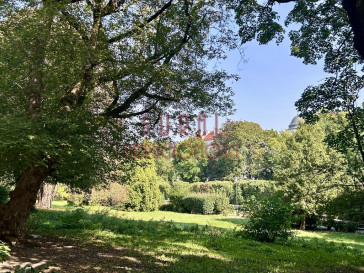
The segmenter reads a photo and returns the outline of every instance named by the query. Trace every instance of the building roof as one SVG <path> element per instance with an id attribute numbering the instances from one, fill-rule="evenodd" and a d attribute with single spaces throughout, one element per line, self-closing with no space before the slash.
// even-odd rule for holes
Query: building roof
<path id="1" fill-rule="evenodd" d="M 214 138 L 214 132 L 212 131 L 208 131 L 206 135 L 202 136 L 202 139 L 205 141 L 212 141 Z"/>

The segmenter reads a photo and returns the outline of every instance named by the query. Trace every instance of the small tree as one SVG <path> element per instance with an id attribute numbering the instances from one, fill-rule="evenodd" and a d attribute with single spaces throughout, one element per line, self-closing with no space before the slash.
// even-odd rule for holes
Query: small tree
<path id="1" fill-rule="evenodd" d="M 129 203 L 126 205 L 131 209 L 137 211 L 153 211 L 158 209 L 161 199 L 161 193 L 159 189 L 159 184 L 156 169 L 155 160 L 153 154 L 149 149 L 151 146 L 151 142 L 145 139 L 141 144 L 137 157 L 131 159 L 130 162 L 124 164 L 122 168 L 124 174 L 122 177 L 122 182 L 129 186 L 128 195 L 129 193 Z"/>

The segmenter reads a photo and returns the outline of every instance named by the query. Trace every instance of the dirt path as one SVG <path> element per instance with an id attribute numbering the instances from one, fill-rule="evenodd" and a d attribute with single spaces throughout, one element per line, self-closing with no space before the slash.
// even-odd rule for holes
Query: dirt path
<path id="1" fill-rule="evenodd" d="M 97 272 L 107 273 L 112 272 L 160 272 L 164 269 L 157 264 L 161 262 L 154 257 L 144 255 L 137 251 L 124 248 L 119 248 L 105 247 L 88 244 L 81 244 L 78 240 L 62 239 L 52 236 L 41 236 L 43 237 L 29 239 L 24 241 L 20 244 L 12 247 L 11 258 L 4 263 L 0 265 L 0 272 L 13 272 L 16 265 L 24 266 L 30 264 L 34 267 L 44 268 L 42 272 L 47 273 L 54 271 L 63 273 L 84 272 L 90 273 Z"/>

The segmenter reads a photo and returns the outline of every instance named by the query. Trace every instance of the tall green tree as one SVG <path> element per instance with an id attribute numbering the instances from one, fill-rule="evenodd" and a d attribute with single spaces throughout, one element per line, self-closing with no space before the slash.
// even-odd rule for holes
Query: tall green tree
<path id="1" fill-rule="evenodd" d="M 341 190 L 341 186 L 351 183 L 350 177 L 346 174 L 347 168 L 347 162 L 344 156 L 328 146 L 324 141 L 326 136 L 325 126 L 322 122 L 315 125 L 309 124 L 302 125 L 296 133 L 292 134 L 288 132 L 282 134 L 274 140 L 272 153 L 274 161 L 274 178 L 285 195 L 297 205 L 298 211 L 301 216 L 301 229 L 305 229 L 306 217 L 316 213 Z"/>
<path id="2" fill-rule="evenodd" d="M 363 63 L 364 59 L 364 0 L 345 0 L 341 1 L 327 0 L 323 1 L 311 0 L 298 1 L 294 0 L 276 0 L 268 1 L 265 6 L 258 1 L 236 1 L 236 11 L 237 21 L 240 26 L 240 35 L 244 43 L 256 38 L 263 45 L 275 39 L 278 44 L 283 40 L 287 27 L 294 24 L 294 28 L 288 31 L 288 35 L 291 41 L 291 55 L 302 59 L 305 64 L 316 64 L 323 59 L 325 73 L 331 74 L 319 86 L 307 86 L 300 100 L 295 105 L 307 122 L 316 121 L 320 113 L 346 111 L 348 123 L 342 127 L 336 135 L 332 137 L 331 145 L 341 151 L 348 150 L 357 154 L 356 161 L 352 161 L 353 165 L 352 169 L 364 169 L 364 151 L 363 138 L 364 134 L 362 122 L 363 110 L 359 99 L 364 88 L 364 75 L 359 71 L 364 71 Z M 279 15 L 275 10 L 275 4 L 293 2 L 292 8 L 285 20 L 283 25 L 279 19 Z"/>
<path id="3" fill-rule="evenodd" d="M 209 164 L 209 173 L 216 179 L 223 179 L 234 180 L 234 176 L 244 176 L 250 179 L 254 178 L 265 179 L 271 178 L 272 170 L 267 157 L 269 150 L 269 139 L 277 134 L 275 132 L 268 130 L 263 130 L 260 125 L 252 122 L 242 121 L 237 122 L 229 122 L 224 125 L 219 135 L 215 137 L 215 146 L 213 144 Z"/>
<path id="4" fill-rule="evenodd" d="M 141 115 L 148 113 L 151 126 L 157 123 L 160 112 L 167 112 L 174 116 L 182 112 L 192 113 L 197 109 L 205 112 L 228 113 L 232 108 L 231 89 L 225 85 L 225 81 L 236 78 L 223 71 L 207 69 L 207 61 L 224 57 L 224 47 L 234 47 L 236 38 L 229 25 L 229 12 L 225 8 L 225 1 L 177 1 L 147 0 L 130 2 L 121 0 L 18 0 L 0 2 L 0 155 L 2 159 L 0 166 L 0 176 L 12 177 L 15 188 L 10 194 L 10 201 L 0 207 L 0 236 L 24 236 L 26 220 L 34 203 L 41 183 L 50 177 L 73 186 L 85 188 L 102 180 L 125 143 L 138 138 L 146 129 L 140 119 Z"/>
<path id="5" fill-rule="evenodd" d="M 176 145 L 174 153 L 173 164 L 176 170 L 177 175 L 182 181 L 189 182 L 196 182 L 204 180 L 204 169 L 207 164 L 206 145 L 204 141 L 200 138 L 196 137 L 192 137 L 183 141 Z"/>

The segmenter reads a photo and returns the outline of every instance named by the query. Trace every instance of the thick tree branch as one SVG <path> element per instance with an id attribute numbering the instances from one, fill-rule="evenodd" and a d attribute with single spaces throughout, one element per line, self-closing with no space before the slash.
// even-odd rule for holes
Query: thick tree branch
<path id="1" fill-rule="evenodd" d="M 153 105 L 148 108 L 145 109 L 145 110 L 138 112 L 131 113 L 127 113 L 120 115 L 117 116 L 117 118 L 128 118 L 142 115 L 148 113 L 153 110 L 155 109 L 156 103 L 153 104 Z"/>
<path id="2" fill-rule="evenodd" d="M 145 94 L 149 88 L 153 83 L 153 79 L 150 79 L 147 83 L 136 91 L 131 94 L 121 105 L 115 108 L 114 109 L 104 113 L 105 116 L 112 117 L 119 117 L 120 115 L 120 113 L 127 111 L 133 103 Z"/>
<path id="3" fill-rule="evenodd" d="M 157 18 L 169 8 L 171 7 L 173 0 L 171 0 L 167 3 L 160 9 L 154 14 L 150 17 L 144 22 L 139 24 L 133 29 L 109 39 L 108 41 L 109 43 L 113 43 L 119 41 L 136 33 L 142 30 L 147 24 L 151 22 Z"/>
<path id="4" fill-rule="evenodd" d="M 105 111 L 104 115 L 107 116 L 119 117 L 121 113 L 126 111 L 130 108 L 131 104 L 138 100 L 140 98 L 144 96 L 155 99 L 158 99 L 166 101 L 168 100 L 171 101 L 176 99 L 169 97 L 164 97 L 159 95 L 149 94 L 147 93 L 149 88 L 154 82 L 154 77 L 152 76 L 150 80 L 142 87 L 133 93 L 119 106 L 112 110 Z M 163 67 L 164 66 L 168 65 L 172 58 L 178 54 L 182 49 L 185 44 L 190 40 L 189 33 L 191 29 L 192 25 L 191 19 L 190 17 L 188 1 L 185 0 L 185 13 L 187 20 L 186 28 L 179 44 L 167 54 L 165 54 L 165 59 L 163 63 Z M 110 107 L 107 108 L 110 109 Z"/>

